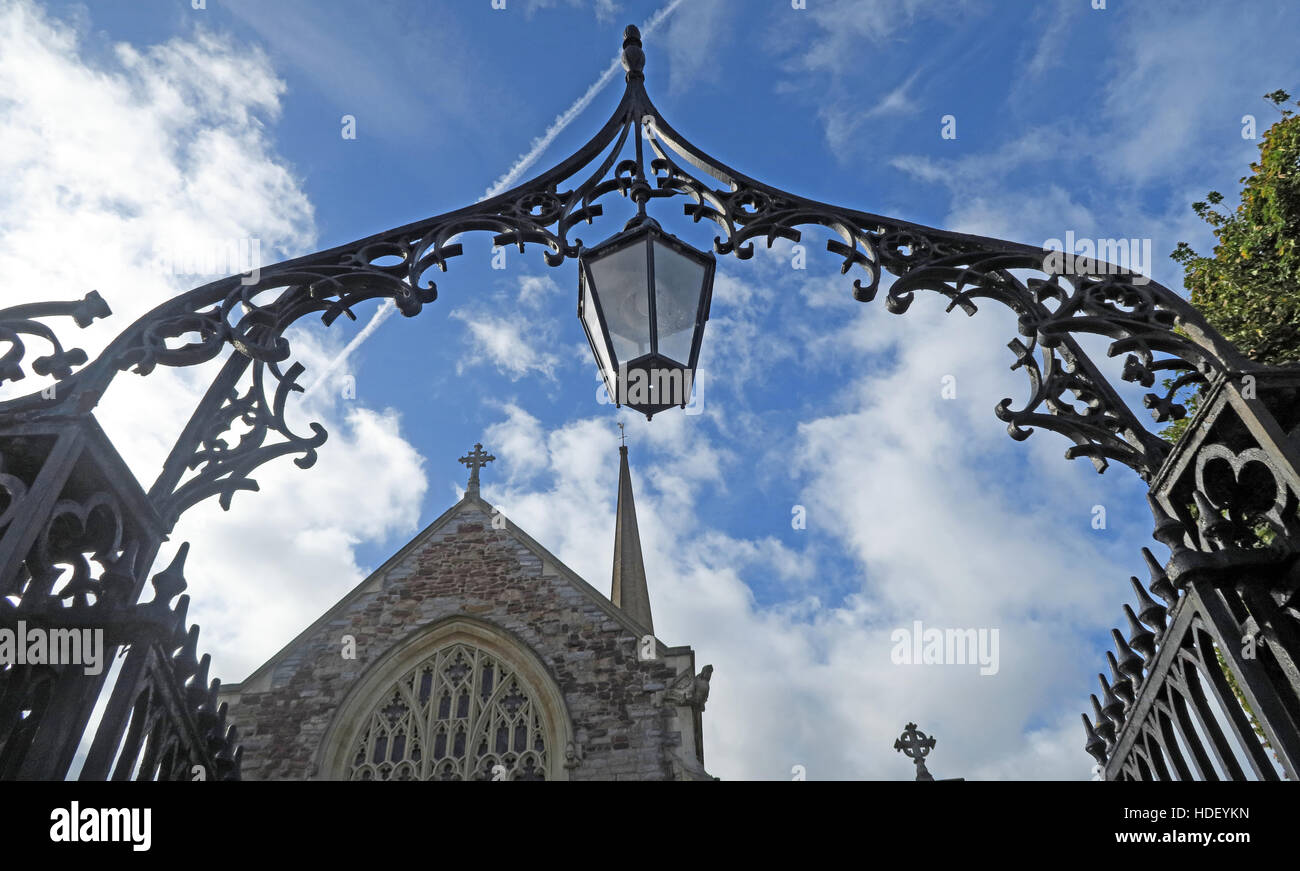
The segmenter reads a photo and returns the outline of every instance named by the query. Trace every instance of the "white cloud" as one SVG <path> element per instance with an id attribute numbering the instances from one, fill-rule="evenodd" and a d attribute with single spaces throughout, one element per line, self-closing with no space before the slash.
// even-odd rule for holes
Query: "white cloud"
<path id="1" fill-rule="evenodd" d="M 861 148 L 860 141 L 864 138 L 862 131 L 869 121 L 880 118 L 897 118 L 915 114 L 920 108 L 916 100 L 909 92 L 916 81 L 923 73 L 923 69 L 918 69 L 865 110 L 851 98 L 834 100 L 818 110 L 818 114 L 825 126 L 827 142 L 831 150 L 842 160 L 847 162 L 855 152 Z"/>
<path id="2" fill-rule="evenodd" d="M 914 113 L 917 109 L 915 102 L 907 93 L 920 75 L 920 71 L 916 71 L 903 82 L 884 96 L 879 102 L 865 113 L 865 117 L 869 118 L 892 115 L 904 115 Z"/>
<path id="3" fill-rule="evenodd" d="M 1023 68 L 1024 78 L 1016 86 L 1022 85 L 1025 80 L 1036 80 L 1048 71 L 1061 65 L 1069 57 L 1071 28 L 1079 23 L 1079 17 L 1087 11 L 1085 4 L 1076 3 L 1071 0 L 1056 0 L 1056 3 L 1043 3 L 1035 10 L 1033 20 L 1036 24 L 1046 19 L 1046 23 L 1034 48 L 1033 54 Z"/>
<path id="4" fill-rule="evenodd" d="M 933 0 L 832 0 L 824 3 L 809 4 L 807 10 L 798 14 L 809 16 L 820 30 L 818 37 L 807 41 L 801 60 L 804 69 L 846 74 L 857 65 L 846 64 L 846 58 L 857 58 L 862 52 L 864 43 L 881 43 L 899 30 L 911 28 L 917 21 L 933 14 L 953 13 L 952 4 Z"/>
<path id="5" fill-rule="evenodd" d="M 876 160 L 883 126 L 903 124 L 897 119 L 917 113 L 922 106 L 911 90 L 931 66 L 931 58 L 942 58 L 941 73 L 960 65 L 958 53 L 971 47 L 968 36 L 959 45 L 951 36 L 941 44 L 929 35 L 923 48 L 898 51 L 910 34 L 929 27 L 932 19 L 942 19 L 945 24 L 986 13 L 987 7 L 976 4 L 943 2 L 939 0 L 824 0 L 800 10 L 787 10 L 774 16 L 778 22 L 767 38 L 788 74 L 777 84 L 777 92 L 806 94 L 823 126 L 828 147 L 846 166 L 867 154 Z M 874 128 L 868 122 L 879 121 Z"/>
<path id="6" fill-rule="evenodd" d="M 1242 114 L 1253 113 L 1261 119 L 1261 128 L 1272 122 L 1274 110 L 1261 97 L 1279 87 L 1294 88 L 1295 38 L 1300 12 L 1293 4 L 1209 5 L 1172 11 L 1168 4 L 1144 4 L 1128 9 L 1114 58 L 1109 64 L 1098 134 L 1088 138 L 1100 165 L 1129 179 L 1141 182 L 1195 173 L 1203 178 L 1205 163 L 1227 158 L 1243 165 L 1255 156 L 1248 150 L 1252 143 L 1240 139 Z"/>
<path id="7" fill-rule="evenodd" d="M 528 308 L 536 310 L 546 304 L 551 296 L 560 296 L 563 292 L 554 279 L 548 276 L 542 276 L 524 275 L 519 280 L 519 291 L 518 298 L 520 303 Z"/>
<path id="8" fill-rule="evenodd" d="M 717 60 L 721 40 L 731 32 L 731 16 L 737 13 L 736 5 L 726 0 L 694 0 L 680 7 L 673 16 L 664 37 L 658 40 L 667 49 L 669 62 L 669 92 L 675 94 L 697 87 L 703 80 L 711 83 L 724 79 L 723 71 Z"/>
<path id="9" fill-rule="evenodd" d="M 472 348 L 470 355 L 458 363 L 458 372 L 470 367 L 480 360 L 491 364 L 514 381 L 534 372 L 538 373 L 552 380 L 559 362 L 558 355 L 542 349 L 550 345 L 538 333 L 547 331 L 541 320 L 519 313 L 500 315 L 493 315 L 484 310 L 460 308 L 451 312 L 450 317 L 463 321 L 469 329 Z"/>
<path id="10" fill-rule="evenodd" d="M 95 352 L 143 312 L 190 287 L 220 276 L 177 276 L 156 270 L 154 257 L 177 241 L 259 239 L 266 262 L 301 253 L 315 244 L 312 206 L 290 167 L 276 154 L 267 129 L 279 114 L 283 86 L 263 52 L 202 30 L 150 47 L 119 46 L 101 61 L 85 60 L 79 31 L 27 2 L 6 2 L 0 6 L 0 121 L 7 134 L 0 164 L 7 190 L 0 202 L 0 263 L 4 303 L 78 297 L 96 287 L 114 308 L 114 316 L 82 332 L 66 322 L 52 324 L 65 342 Z M 316 470 L 303 473 L 287 459 L 275 460 L 255 474 L 264 492 L 237 494 L 230 514 L 208 501 L 184 517 L 160 557 L 167 560 L 185 539 L 193 544 L 187 574 L 193 599 L 189 617 L 205 627 L 201 647 L 214 655 L 214 676 L 239 680 L 315 617 L 322 601 L 333 601 L 365 574 L 354 555 L 358 543 L 413 533 L 426 484 L 421 459 L 402 436 L 398 415 L 345 400 L 333 387 L 316 392 L 304 405 L 289 401 L 293 427 L 301 433 L 309 420 L 321 420 L 331 433 Z M 160 369 L 146 378 L 123 372 L 95 413 L 145 487 L 149 486 L 217 363 L 190 369 Z M 347 334 L 306 324 L 291 331 L 296 358 L 310 366 L 306 384 L 346 342 Z M 41 380 L 32 376 L 4 390 L 8 398 L 38 390 Z"/>
<path id="11" fill-rule="evenodd" d="M 621 7 L 613 0 L 591 0 L 589 5 L 587 0 L 566 0 L 568 6 L 577 8 L 581 8 L 590 5 L 597 20 L 604 22 L 612 21 L 621 11 Z M 526 0 L 526 11 L 530 16 L 539 10 L 551 10 L 559 4 L 559 0 Z"/>
<path id="12" fill-rule="evenodd" d="M 499 468 L 507 473 L 506 482 L 511 484 L 535 477 L 547 464 L 547 454 L 543 429 L 539 420 L 514 403 L 507 403 L 499 407 L 507 414 L 505 420 L 486 429 L 484 438 L 498 457 Z"/>

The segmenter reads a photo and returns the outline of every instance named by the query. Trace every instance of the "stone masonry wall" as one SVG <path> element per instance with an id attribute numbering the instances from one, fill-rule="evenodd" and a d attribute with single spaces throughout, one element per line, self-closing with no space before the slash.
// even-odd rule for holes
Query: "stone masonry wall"
<path id="1" fill-rule="evenodd" d="M 269 692 L 244 690 L 231 700 L 230 719 L 239 726 L 244 746 L 243 776 L 250 780 L 313 778 L 318 747 L 339 704 L 368 665 L 420 626 L 454 615 L 468 615 L 510 631 L 539 655 L 564 695 L 584 759 L 569 775 L 574 780 L 609 779 L 662 780 L 674 778 L 670 749 L 680 743 L 671 705 L 656 699 L 675 676 L 674 668 L 662 659 L 638 661 L 636 635 L 560 574 L 542 575 L 542 560 L 506 531 L 491 528 L 491 518 L 478 505 L 469 502 L 430 539 L 389 571 L 379 592 L 363 593 L 276 664 Z M 340 654 L 343 635 L 356 636 L 358 658 L 346 661 Z M 550 747 L 548 753 L 564 755 L 565 747 Z"/>

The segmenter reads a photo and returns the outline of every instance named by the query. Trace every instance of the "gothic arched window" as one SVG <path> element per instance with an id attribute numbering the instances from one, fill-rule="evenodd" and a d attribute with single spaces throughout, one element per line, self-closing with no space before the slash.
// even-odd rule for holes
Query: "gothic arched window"
<path id="1" fill-rule="evenodd" d="M 443 646 L 401 676 L 383 695 L 368 714 L 349 754 L 349 780 L 547 780 L 549 746 L 538 696 L 518 670 L 500 657 L 471 643 L 459 642 Z"/>

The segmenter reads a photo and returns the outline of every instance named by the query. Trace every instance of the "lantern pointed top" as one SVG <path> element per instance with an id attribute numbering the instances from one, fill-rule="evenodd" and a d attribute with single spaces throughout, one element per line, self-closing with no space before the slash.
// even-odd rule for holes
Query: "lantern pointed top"
<path id="1" fill-rule="evenodd" d="M 625 78 L 628 83 L 644 80 L 644 66 L 645 58 L 639 29 L 633 25 L 629 25 L 625 28 L 622 49 L 622 65 L 627 72 Z"/>

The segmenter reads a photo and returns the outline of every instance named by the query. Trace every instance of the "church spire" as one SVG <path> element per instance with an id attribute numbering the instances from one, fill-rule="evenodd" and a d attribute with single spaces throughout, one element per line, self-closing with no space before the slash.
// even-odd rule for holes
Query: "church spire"
<path id="1" fill-rule="evenodd" d="M 653 634 L 653 627 L 646 575 L 643 560 L 634 503 L 626 444 L 620 445 L 620 471 L 616 521 L 611 601 L 630 617 Z"/>

